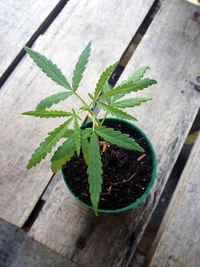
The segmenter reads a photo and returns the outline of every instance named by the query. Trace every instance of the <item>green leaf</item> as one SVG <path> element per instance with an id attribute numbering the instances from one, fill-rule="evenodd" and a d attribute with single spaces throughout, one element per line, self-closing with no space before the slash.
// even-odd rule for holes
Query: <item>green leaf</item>
<path id="1" fill-rule="evenodd" d="M 67 129 L 62 137 L 65 138 L 67 138 L 74 134 L 74 130 L 72 129 Z"/>
<path id="2" fill-rule="evenodd" d="M 113 89 L 106 93 L 103 94 L 98 98 L 101 99 L 105 98 L 109 96 L 114 96 L 115 101 L 116 100 L 120 98 L 129 93 L 135 92 L 139 90 L 142 90 L 147 87 L 157 83 L 157 81 L 147 78 L 142 80 L 137 80 L 137 81 L 133 83 L 133 82 L 126 83 L 119 86 L 114 89 Z"/>
<path id="3" fill-rule="evenodd" d="M 55 172 L 61 169 L 63 166 L 64 164 L 65 166 L 66 162 L 70 161 L 74 154 L 75 150 L 75 149 L 70 150 L 72 151 L 68 151 L 68 153 L 63 157 L 57 160 L 53 160 L 51 164 L 51 168 L 52 172 Z"/>
<path id="4" fill-rule="evenodd" d="M 144 149 L 132 138 L 130 138 L 128 134 L 121 133 L 120 131 L 115 131 L 114 129 L 105 127 L 106 126 L 96 126 L 95 129 L 96 133 L 100 136 L 106 141 L 121 147 L 131 150 L 137 151 L 144 152 Z"/>
<path id="5" fill-rule="evenodd" d="M 120 108 L 125 108 L 137 106 L 141 104 L 143 102 L 145 102 L 149 100 L 152 100 L 152 98 L 146 98 L 142 97 L 144 98 L 128 98 L 124 100 L 119 101 L 112 104 L 113 107 Z"/>
<path id="6" fill-rule="evenodd" d="M 84 72 L 86 68 L 86 64 L 88 63 L 89 55 L 90 57 L 91 47 L 91 41 L 90 41 L 81 54 L 76 65 L 73 76 L 72 81 L 72 87 L 74 91 L 76 91 L 82 78 Z"/>
<path id="7" fill-rule="evenodd" d="M 135 72 L 130 76 L 127 78 L 129 79 L 127 79 L 120 84 L 122 84 L 130 82 L 134 82 L 140 79 L 142 79 L 142 78 L 147 70 L 150 69 L 148 66 L 144 66 L 142 67 Z"/>
<path id="8" fill-rule="evenodd" d="M 53 131 L 49 133 L 49 135 L 45 140 L 45 141 L 41 143 L 39 147 L 35 150 L 27 166 L 28 169 L 32 168 L 32 167 L 37 165 L 40 161 L 46 157 L 47 153 L 50 153 L 52 149 L 56 144 L 62 137 L 64 133 L 68 127 L 71 121 L 71 119 L 62 124 L 57 128 Z"/>
<path id="9" fill-rule="evenodd" d="M 102 92 L 105 93 L 109 92 L 111 89 L 109 84 L 108 81 L 106 81 L 103 86 L 102 88 Z M 109 97 L 106 97 L 105 99 L 109 105 L 110 103 L 111 105 L 111 97 L 107 96 Z"/>
<path id="10" fill-rule="evenodd" d="M 102 175 L 103 172 L 99 146 L 98 144 L 98 140 L 96 135 L 95 132 L 93 132 L 90 140 L 90 144 L 88 158 L 88 170 L 87 168 L 88 177 L 89 189 L 91 202 L 96 216 L 98 215 L 98 205 L 102 188 L 101 186 L 103 182 Z"/>
<path id="11" fill-rule="evenodd" d="M 84 136 L 82 133 L 81 144 L 81 145 L 83 156 L 88 166 L 88 161 L 89 147 L 89 142 L 87 138 L 84 138 Z"/>
<path id="12" fill-rule="evenodd" d="M 54 104 L 56 104 L 66 99 L 74 93 L 71 92 L 62 92 L 49 96 L 48 97 L 44 99 L 38 104 L 36 109 L 39 110 L 43 110 L 47 108 L 49 108 Z"/>
<path id="13" fill-rule="evenodd" d="M 34 51 L 31 49 L 25 46 L 24 47 L 25 50 L 37 65 L 45 74 L 55 82 L 61 86 L 67 89 L 71 90 L 71 87 L 64 75 L 63 75 L 61 71 L 52 61 L 48 59 L 44 56 L 39 53 Z"/>
<path id="14" fill-rule="evenodd" d="M 52 158 L 51 159 L 52 162 L 56 160 L 59 160 L 64 158 L 68 155 L 72 153 L 72 151 L 75 151 L 76 150 L 74 141 L 74 137 L 73 135 L 71 136 L 60 146 L 58 148 L 55 152 Z"/>
<path id="15" fill-rule="evenodd" d="M 62 111 L 58 111 L 54 110 L 56 111 L 39 110 L 34 110 L 36 111 L 30 111 L 22 113 L 23 115 L 27 115 L 43 118 L 51 118 L 60 117 L 73 116 L 73 113 Z"/>
<path id="16" fill-rule="evenodd" d="M 62 145 L 58 147 L 58 148 L 55 152 L 51 160 L 52 161 L 58 160 L 64 158 L 69 153 L 73 150 L 75 151 L 76 149 L 74 139 L 74 135 L 71 135 Z M 82 129 L 82 134 L 84 138 L 88 137 L 90 134 L 92 130 L 91 128 L 87 128 L 83 130 Z"/>
<path id="17" fill-rule="evenodd" d="M 75 118 L 74 123 L 74 139 L 77 155 L 78 157 L 80 154 L 81 138 L 81 130 L 78 123 L 77 118 Z"/>
<path id="18" fill-rule="evenodd" d="M 117 61 L 117 62 L 107 68 L 101 75 L 97 83 L 95 90 L 94 97 L 96 98 L 99 94 L 101 91 L 103 86 L 110 76 L 119 63 L 119 61 Z"/>
<path id="19" fill-rule="evenodd" d="M 118 118 L 120 118 L 130 120 L 136 120 L 136 121 L 138 120 L 131 115 L 125 112 L 110 105 L 108 105 L 99 101 L 97 101 L 97 104 L 104 110 L 108 113 L 109 113 L 114 116 Z"/>
<path id="20" fill-rule="evenodd" d="M 83 107 L 85 106 L 81 107 L 80 106 L 79 111 L 89 111 L 91 110 L 87 107 Z"/>

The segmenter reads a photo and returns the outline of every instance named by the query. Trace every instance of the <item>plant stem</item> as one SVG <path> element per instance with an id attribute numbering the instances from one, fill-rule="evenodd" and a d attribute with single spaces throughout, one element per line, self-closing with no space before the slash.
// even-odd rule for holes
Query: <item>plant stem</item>
<path id="1" fill-rule="evenodd" d="M 94 118 L 98 125 L 100 125 L 100 123 L 98 119 L 90 108 L 84 100 L 74 91 L 74 93 L 76 96 L 84 105 L 88 110 L 92 117 Z M 95 123 L 93 120 L 93 125 Z"/>
<path id="2" fill-rule="evenodd" d="M 102 125 L 106 118 L 108 114 L 107 112 L 106 112 L 103 119 L 102 120 L 100 124 L 102 127 Z"/>

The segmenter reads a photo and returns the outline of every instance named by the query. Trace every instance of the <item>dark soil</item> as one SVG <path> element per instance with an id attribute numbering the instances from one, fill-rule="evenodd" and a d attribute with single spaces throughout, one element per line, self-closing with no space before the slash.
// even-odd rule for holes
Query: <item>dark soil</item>
<path id="1" fill-rule="evenodd" d="M 107 151 L 108 159 L 108 163 L 107 165 L 104 153 L 101 153 L 103 165 L 103 180 L 102 191 L 98 208 L 106 210 L 113 210 L 123 208 L 135 202 L 146 190 L 151 179 L 153 167 L 153 163 L 151 151 L 147 142 L 141 134 L 130 126 L 124 125 L 120 122 L 116 122 L 116 120 L 109 119 L 104 122 L 105 126 L 119 130 L 123 133 L 127 133 L 131 137 L 144 148 L 145 152 L 137 152 L 118 147 L 115 145 L 110 145 Z M 66 180 L 70 188 L 75 195 L 86 204 L 91 205 L 89 193 L 87 170 L 87 166 L 81 154 L 78 158 L 76 155 L 63 167 L 63 172 Z"/>

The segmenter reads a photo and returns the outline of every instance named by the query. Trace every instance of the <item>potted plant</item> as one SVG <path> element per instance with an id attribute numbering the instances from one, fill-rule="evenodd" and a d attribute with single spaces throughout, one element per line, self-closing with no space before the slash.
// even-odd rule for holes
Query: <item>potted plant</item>
<path id="1" fill-rule="evenodd" d="M 138 128 L 126 120 L 138 120 L 123 110 L 126 108 L 130 108 L 138 105 L 151 99 L 142 97 L 138 98 L 123 98 L 128 94 L 132 93 L 157 83 L 156 81 L 148 78 L 143 79 L 143 75 L 149 67 L 143 67 L 138 70 L 126 80 L 114 89 L 110 90 L 108 79 L 116 67 L 120 63 L 117 62 L 107 68 L 101 75 L 97 83 L 93 94 L 87 93 L 92 100 L 88 104 L 78 93 L 78 88 L 91 52 L 91 43 L 90 41 L 81 54 L 77 62 L 73 75 L 72 84 L 70 84 L 57 66 L 53 62 L 42 55 L 25 46 L 24 49 L 43 72 L 55 82 L 65 89 L 63 92 L 59 92 L 44 99 L 37 105 L 36 110 L 25 112 L 22 114 L 43 118 L 67 117 L 67 120 L 52 131 L 48 133 L 48 137 L 40 145 L 34 152 L 26 167 L 29 169 L 41 162 L 62 137 L 64 139 L 63 143 L 55 152 L 51 160 L 51 168 L 53 172 L 62 169 L 65 182 L 73 195 L 81 202 L 88 207 L 93 209 L 95 214 L 98 215 L 98 211 L 109 212 L 119 212 L 130 208 L 138 204 L 148 193 L 153 183 L 156 173 L 156 157 L 154 151 L 150 142 L 144 133 Z M 64 111 L 48 110 L 55 104 L 68 98 L 74 94 L 80 101 L 80 106 L 78 110 Z M 105 112 L 105 117 L 100 119 L 93 113 L 93 107 L 98 104 Z M 87 112 L 91 122 L 85 124 L 80 126 L 80 113 Z M 107 118 L 108 113 L 117 118 Z M 68 128 L 73 122 L 73 128 Z"/>

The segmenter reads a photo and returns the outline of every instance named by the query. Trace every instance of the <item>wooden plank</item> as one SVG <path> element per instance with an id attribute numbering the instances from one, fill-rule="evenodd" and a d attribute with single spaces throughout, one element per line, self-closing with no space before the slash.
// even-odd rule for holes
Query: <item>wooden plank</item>
<path id="1" fill-rule="evenodd" d="M 200 156 L 200 134 L 193 148 L 183 172 L 181 176 L 175 192 L 165 216 L 161 228 L 163 230 L 159 230 L 157 247 L 151 261 L 150 266 L 176 266 L 187 267 L 185 266 L 195 267 L 199 265 L 200 259 L 200 216 L 199 218 L 200 210 L 200 189 L 199 182 L 200 166 L 199 162 Z"/>
<path id="2" fill-rule="evenodd" d="M 0 135 L 1 158 L 2 158 L 0 165 L 1 172 L 0 201 L 0 216 L 5 219 L 19 226 L 23 225 L 33 208 L 38 199 L 47 185 L 51 177 L 50 164 L 48 159 L 40 164 L 37 168 L 27 171 L 26 166 L 27 162 L 36 146 L 43 141 L 49 131 L 58 126 L 61 121 L 56 120 L 40 120 L 40 119 L 22 116 L 21 112 L 34 109 L 39 101 L 49 95 L 63 89 L 57 86 L 36 67 L 30 59 L 25 58 L 12 74 L 0 91 L 1 128 Z M 34 48 L 49 57 L 66 73 L 69 80 L 71 80 L 73 69 L 80 53 L 89 41 L 93 39 L 92 50 L 92 55 L 84 78 L 81 84 L 80 94 L 85 97 L 87 90 L 94 88 L 100 74 L 106 67 L 118 60 L 135 33 L 148 11 L 153 1 L 144 1 L 136 5 L 137 1 L 126 0 L 126 1 L 115 0 L 109 1 L 104 0 L 92 1 L 83 0 L 85 1 L 71 0 L 65 7 L 46 33 L 38 38 Z M 76 109 L 79 105 L 73 97 L 68 103 L 68 111 L 73 107 Z M 66 103 L 59 105 L 60 109 L 66 109 Z"/>
<path id="3" fill-rule="evenodd" d="M 22 1 L 9 0 L 11 1 L 0 1 L 0 63 L 0 77 L 9 66 L 14 59 L 38 28 L 53 9 L 59 1 L 57 0 L 53 0 L 49 2 L 37 0 Z"/>
<path id="4" fill-rule="evenodd" d="M 134 109 L 131 113 L 140 120 L 137 124 L 145 131 L 152 141 L 156 151 L 158 160 L 158 173 L 156 181 L 150 195 L 137 207 L 129 211 L 119 214 L 102 214 L 96 219 L 91 211 L 79 205 L 64 187 L 64 182 L 60 181 L 52 192 L 41 213 L 33 225 L 30 235 L 43 244 L 48 246 L 83 266 L 102 266 L 106 267 L 115 266 L 128 266 L 129 262 L 158 201 L 189 130 L 199 107 L 200 93 L 194 89 L 194 84 L 199 73 L 199 65 L 200 57 L 199 50 L 200 46 L 199 23 L 193 14 L 198 11 L 196 6 L 188 6 L 188 3 L 178 0 L 167 0 L 154 20 L 124 72 L 121 80 L 124 79 L 140 66 L 147 65 L 151 66 L 150 76 L 158 80 L 159 85 L 136 94 L 153 97 L 153 101 Z"/>
<path id="5" fill-rule="evenodd" d="M 0 245 L 1 250 L 0 259 L 0 266 L 3 267 L 23 267 L 27 266 L 32 267 L 40 266 L 57 267 L 80 267 L 79 265 L 75 264 L 53 251 L 49 249 L 35 241 L 31 238 L 27 236 L 27 233 L 23 230 L 16 227 L 7 222 L 0 219 L 0 234 L 1 232 Z"/>

